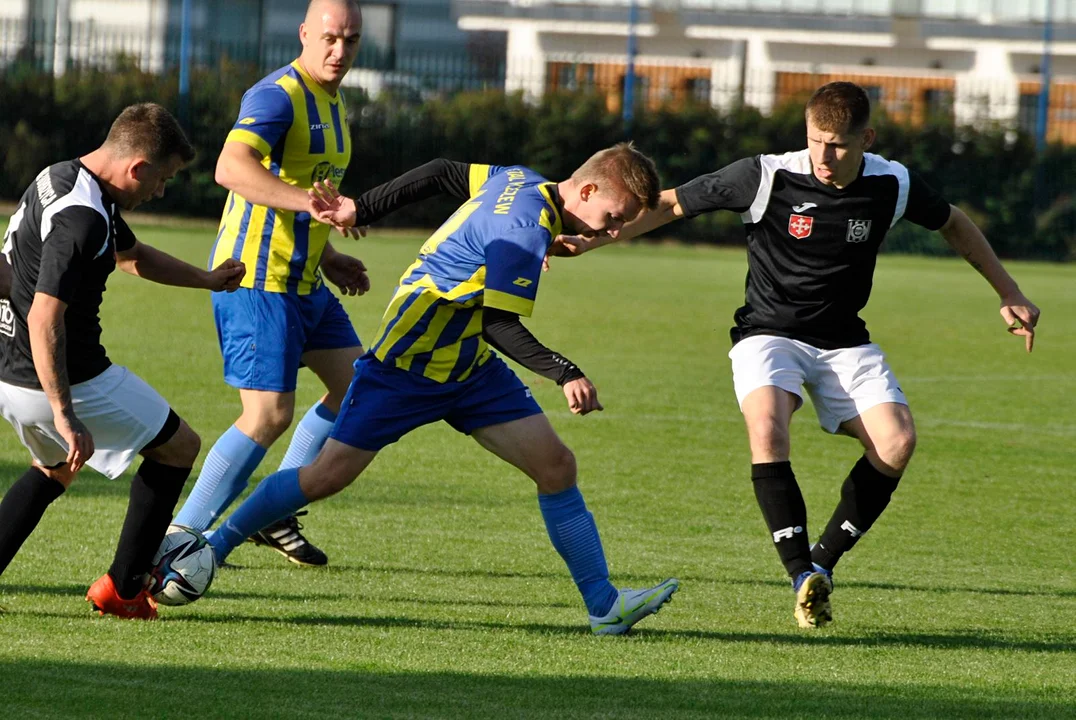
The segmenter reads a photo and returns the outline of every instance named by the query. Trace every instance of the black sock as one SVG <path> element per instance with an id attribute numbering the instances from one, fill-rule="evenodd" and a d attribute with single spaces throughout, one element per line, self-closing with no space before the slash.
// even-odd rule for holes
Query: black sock
<path id="1" fill-rule="evenodd" d="M 853 547 L 862 535 L 868 531 L 887 506 L 900 478 L 892 478 L 883 474 L 873 467 L 864 455 L 856 464 L 842 485 L 841 498 L 824 532 L 812 551 L 812 561 L 832 571 L 842 555 Z"/>
<path id="2" fill-rule="evenodd" d="M 0 502 L 0 573 L 1 575 L 22 545 L 36 527 L 48 506 L 65 491 L 64 485 L 48 476 L 37 467 L 30 467 L 11 487 Z"/>
<path id="3" fill-rule="evenodd" d="M 790 576 L 794 578 L 805 571 L 811 570 L 811 555 L 806 526 L 807 516 L 805 504 L 789 461 L 752 464 L 752 479 L 756 497 L 782 562 Z"/>
<path id="4" fill-rule="evenodd" d="M 114 583 L 121 598 L 129 599 L 135 597 L 143 588 L 144 576 L 150 569 L 153 557 L 158 549 L 173 515 L 174 508 L 192 468 L 178 468 L 161 464 L 145 458 L 132 482 L 128 507 L 113 563 L 108 572 Z"/>

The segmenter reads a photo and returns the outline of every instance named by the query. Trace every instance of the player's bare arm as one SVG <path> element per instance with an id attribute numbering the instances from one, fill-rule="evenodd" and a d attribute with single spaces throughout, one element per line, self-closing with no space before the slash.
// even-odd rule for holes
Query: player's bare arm
<path id="1" fill-rule="evenodd" d="M 289 184 L 278 178 L 262 165 L 264 155 L 258 150 L 237 140 L 225 143 L 218 160 L 215 172 L 215 181 L 220 185 L 237 194 L 252 204 L 294 212 L 312 212 L 311 201 L 306 190 Z"/>
<path id="2" fill-rule="evenodd" d="M 1000 314 L 1008 325 L 1010 334 L 1024 337 L 1026 350 L 1030 353 L 1033 349 L 1035 330 L 1041 311 L 1022 292 L 1015 281 L 1005 269 L 982 232 L 964 212 L 953 205 L 949 219 L 939 231 L 951 247 L 955 250 L 990 283 L 999 296 L 1001 304 Z"/>
<path id="3" fill-rule="evenodd" d="M 232 258 L 227 258 L 212 271 L 207 271 L 185 262 L 146 244 L 137 241 L 130 249 L 116 254 L 118 267 L 129 274 L 161 284 L 182 287 L 231 292 L 238 288 L 245 274 L 245 267 L 243 263 Z"/>
<path id="4" fill-rule="evenodd" d="M 52 408 L 55 426 L 68 446 L 67 462 L 72 473 L 77 472 L 94 453 L 93 438 L 88 430 L 75 415 L 67 372 L 67 357 L 64 315 L 68 304 L 46 293 L 35 293 L 32 305 L 27 315 L 27 323 L 33 360 L 39 380 Z"/>

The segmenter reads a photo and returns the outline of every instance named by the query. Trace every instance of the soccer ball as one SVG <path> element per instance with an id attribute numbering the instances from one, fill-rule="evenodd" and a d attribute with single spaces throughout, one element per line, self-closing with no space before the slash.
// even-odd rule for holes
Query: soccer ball
<path id="1" fill-rule="evenodd" d="M 159 604 L 174 606 L 188 604 L 198 599 L 208 590 L 215 574 L 216 564 L 212 547 L 199 530 L 177 525 L 170 525 L 159 549 L 154 557 L 149 576 L 148 591 Z"/>

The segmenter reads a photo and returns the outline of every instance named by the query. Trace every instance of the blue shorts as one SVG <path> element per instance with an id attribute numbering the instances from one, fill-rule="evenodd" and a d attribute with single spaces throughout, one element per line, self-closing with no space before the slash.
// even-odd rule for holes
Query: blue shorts
<path id="1" fill-rule="evenodd" d="M 232 293 L 216 292 L 211 295 L 219 342 L 224 362 L 224 377 L 228 385 L 241 389 L 281 392 L 294 392 L 302 354 L 314 350 L 359 347 L 361 343 L 345 310 L 329 289 L 323 285 L 306 296 L 241 288 Z"/>
<path id="2" fill-rule="evenodd" d="M 395 442 L 409 432 L 423 425 L 443 420 L 460 432 L 468 434 L 480 428 L 528 417 L 542 412 L 530 391 L 507 365 L 498 357 L 492 357 L 465 381 L 440 383 L 408 371 L 388 366 L 367 353 L 355 363 L 355 373 L 330 437 L 352 447 L 375 451 Z"/>

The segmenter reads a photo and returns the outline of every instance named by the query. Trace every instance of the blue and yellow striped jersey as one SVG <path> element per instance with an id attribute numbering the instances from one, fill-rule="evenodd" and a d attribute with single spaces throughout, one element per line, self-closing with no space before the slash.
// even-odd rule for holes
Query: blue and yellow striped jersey
<path id="1" fill-rule="evenodd" d="M 532 311 L 544 257 L 552 239 L 561 232 L 562 220 L 555 197 L 555 185 L 528 168 L 470 165 L 470 197 L 422 246 L 418 259 L 404 273 L 370 349 L 378 360 L 442 383 L 466 380 L 475 368 L 485 363 L 493 354 L 482 335 L 482 307 L 494 307 L 529 317 Z"/>
<path id="2" fill-rule="evenodd" d="M 295 62 L 265 77 L 244 95 L 237 121 L 227 138 L 227 142 L 242 142 L 264 154 L 263 165 L 284 182 L 309 190 L 315 181 L 330 179 L 339 187 L 350 159 L 351 142 L 342 94 L 331 97 Z M 312 220 L 308 212 L 297 213 L 254 205 L 235 193 L 229 193 L 210 262 L 212 268 L 229 256 L 243 261 L 248 269 L 241 287 L 281 293 L 307 294 L 320 284 L 319 264 L 331 227 Z"/>

